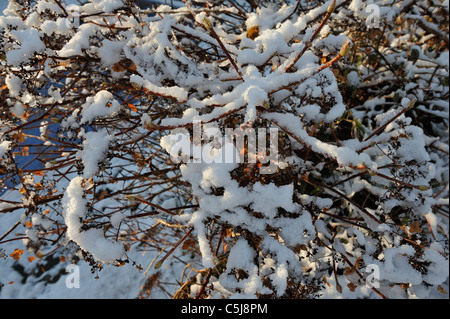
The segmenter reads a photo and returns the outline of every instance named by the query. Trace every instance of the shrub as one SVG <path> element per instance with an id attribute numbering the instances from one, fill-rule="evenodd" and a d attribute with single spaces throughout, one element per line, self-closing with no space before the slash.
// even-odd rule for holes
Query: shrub
<path id="1" fill-rule="evenodd" d="M 104 262 L 119 266 L 131 261 L 127 252 L 142 249 L 165 251 L 153 264 L 157 269 L 174 254 L 194 265 L 195 276 L 187 277 L 173 297 L 184 298 L 256 297 L 261 298 L 308 298 L 323 297 L 370 298 L 429 297 L 443 292 L 448 283 L 448 1 L 375 1 L 369 6 L 361 1 L 226 1 L 206 2 L 187 1 L 180 9 L 162 5 L 144 11 L 127 1 L 93 1 L 71 8 L 62 1 L 13 1 L 0 19 L 2 58 L 1 174 L 9 192 L 0 199 L 2 213 L 21 211 L 25 214 L 15 226 L 26 225 L 26 249 L 42 255 L 60 247 L 97 267 Z M 7 200 L 12 192 L 21 192 L 21 201 Z"/>

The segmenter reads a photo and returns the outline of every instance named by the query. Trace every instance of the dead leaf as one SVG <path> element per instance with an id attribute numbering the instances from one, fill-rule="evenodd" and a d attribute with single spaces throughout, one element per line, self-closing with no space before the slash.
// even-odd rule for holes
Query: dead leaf
<path id="1" fill-rule="evenodd" d="M 351 282 L 347 285 L 351 292 L 354 292 L 357 287 L 354 283 Z"/>
<path id="2" fill-rule="evenodd" d="M 362 257 L 358 257 L 355 263 L 355 267 L 358 269 L 360 269 L 362 266 L 363 261 Z"/>
<path id="3" fill-rule="evenodd" d="M 188 239 L 184 241 L 182 247 L 183 250 L 189 249 L 190 247 L 194 247 L 196 243 L 196 241 L 192 239 Z"/>
<path id="4" fill-rule="evenodd" d="M 20 260 L 21 256 L 24 252 L 24 250 L 22 249 L 15 249 L 13 253 L 12 252 L 10 256 L 16 261 Z"/>
<path id="5" fill-rule="evenodd" d="M 252 27 L 247 30 L 247 38 L 251 38 L 249 39 L 254 40 L 259 34 L 259 26 L 254 26 Z"/>
<path id="6" fill-rule="evenodd" d="M 412 233 L 421 233 L 422 231 L 421 226 L 420 228 L 420 223 L 417 221 L 414 222 L 410 225 L 409 230 Z"/>
<path id="7" fill-rule="evenodd" d="M 354 267 L 347 267 L 346 266 L 344 275 L 346 276 L 350 275 L 354 273 L 355 269 Z"/>
<path id="8" fill-rule="evenodd" d="M 437 289 L 439 289 L 437 290 L 443 294 L 447 294 L 447 291 L 444 290 L 441 285 L 438 285 Z"/>
<path id="9" fill-rule="evenodd" d="M 325 276 L 326 275 L 323 275 L 323 279 L 325 284 L 329 287 L 331 287 L 331 285 L 327 280 Z"/>
<path id="10" fill-rule="evenodd" d="M 128 103 L 128 107 L 129 107 L 133 110 L 131 111 L 137 112 L 137 108 L 135 107 L 136 106 L 130 103 Z"/>
<path id="11" fill-rule="evenodd" d="M 118 62 L 119 63 L 115 63 L 113 67 L 111 69 L 115 72 L 121 72 L 125 71 L 125 68 Z"/>

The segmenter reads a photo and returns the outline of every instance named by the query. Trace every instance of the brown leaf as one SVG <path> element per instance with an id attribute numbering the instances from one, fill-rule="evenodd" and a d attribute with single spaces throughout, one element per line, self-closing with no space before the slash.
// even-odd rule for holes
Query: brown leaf
<path id="1" fill-rule="evenodd" d="M 254 40 L 259 34 L 259 28 L 258 26 L 254 26 L 250 28 L 247 31 L 247 38 L 251 38 L 249 39 Z"/>
<path id="2" fill-rule="evenodd" d="M 420 228 L 420 223 L 417 221 L 414 222 L 410 225 L 409 230 L 412 233 L 421 233 L 422 231 L 421 226 Z"/>
<path id="3" fill-rule="evenodd" d="M 358 270 L 359 269 L 362 267 L 362 263 L 363 263 L 362 257 L 358 257 L 355 263 L 355 266 Z"/>
<path id="4" fill-rule="evenodd" d="M 351 282 L 347 285 L 351 292 L 354 292 L 357 287 L 354 283 Z"/>
<path id="5" fill-rule="evenodd" d="M 323 277 L 322 277 L 324 281 L 324 282 L 329 288 L 331 285 L 327 280 L 324 274 Z"/>
<path id="6" fill-rule="evenodd" d="M 28 156 L 29 154 L 29 147 L 23 147 L 22 150 L 22 156 Z"/>
<path id="7" fill-rule="evenodd" d="M 36 171 L 32 173 L 35 175 L 38 176 L 43 176 L 44 175 L 44 171 Z"/>
<path id="8" fill-rule="evenodd" d="M 137 108 L 135 107 L 136 106 L 130 103 L 128 103 L 128 107 L 129 107 L 133 110 L 131 111 L 137 112 Z"/>
<path id="9" fill-rule="evenodd" d="M 119 62 L 117 63 L 115 63 L 113 67 L 111 69 L 116 72 L 123 72 L 125 69 Z"/>
<path id="10" fill-rule="evenodd" d="M 20 133 L 15 133 L 11 136 L 15 139 L 20 143 L 26 142 L 25 141 L 26 138 L 24 133 L 22 132 L 18 132 Z"/>
<path id="11" fill-rule="evenodd" d="M 129 70 L 134 71 L 138 70 L 137 69 L 137 65 L 133 63 L 129 68 Z"/>
<path id="12" fill-rule="evenodd" d="M 355 269 L 354 267 L 347 267 L 346 266 L 344 275 L 346 276 L 350 275 L 354 273 Z"/>
<path id="13" fill-rule="evenodd" d="M 192 239 L 188 239 L 184 241 L 182 247 L 183 250 L 189 249 L 189 247 L 194 247 L 196 243 L 196 241 Z"/>
<path id="14" fill-rule="evenodd" d="M 67 67 L 70 63 L 70 59 L 66 59 L 68 60 L 60 61 L 58 64 L 61 66 Z"/>
<path id="15" fill-rule="evenodd" d="M 437 290 L 443 294 L 447 294 L 447 291 L 444 290 L 441 285 L 438 285 L 437 289 L 439 289 Z"/>
<path id="16" fill-rule="evenodd" d="M 16 261 L 20 260 L 21 256 L 24 252 L 24 250 L 22 249 L 15 249 L 13 253 L 12 252 L 10 256 Z"/>

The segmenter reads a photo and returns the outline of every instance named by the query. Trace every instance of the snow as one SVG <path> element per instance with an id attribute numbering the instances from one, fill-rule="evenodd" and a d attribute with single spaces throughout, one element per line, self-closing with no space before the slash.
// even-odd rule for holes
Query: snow
<path id="1" fill-rule="evenodd" d="M 84 6 L 86 11 L 91 12 L 101 12 L 110 13 L 117 9 L 122 7 L 123 5 L 123 1 L 121 0 L 89 0 L 90 3 L 85 4 Z"/>
<path id="2" fill-rule="evenodd" d="M 362 9 L 363 3 L 361 0 L 352 0 L 349 6 L 348 7 L 349 10 L 352 10 L 356 12 L 360 11 Z"/>
<path id="3" fill-rule="evenodd" d="M 355 150 L 345 146 L 339 146 L 328 144 L 316 139 L 308 134 L 306 130 L 302 128 L 298 118 L 289 114 L 271 113 L 266 113 L 263 118 L 275 121 L 282 127 L 286 129 L 290 132 L 314 151 L 324 155 L 335 159 L 341 166 L 354 166 L 365 165 L 372 170 L 377 170 L 377 164 L 371 160 L 369 156 L 365 153 L 358 154 Z"/>
<path id="4" fill-rule="evenodd" d="M 276 215 L 278 208 L 282 208 L 289 212 L 293 212 L 298 207 L 292 203 L 293 193 L 293 185 L 277 186 L 273 184 L 263 185 L 259 183 L 255 183 L 253 187 L 253 191 L 251 195 L 252 208 L 256 211 L 263 212 L 268 218 L 272 218 Z M 273 194 L 278 194 L 278 196 L 274 197 Z"/>
<path id="5" fill-rule="evenodd" d="M 113 41 L 105 39 L 102 43 L 102 46 L 98 49 L 98 53 L 101 59 L 104 66 L 111 66 L 120 61 L 122 57 L 121 54 L 123 48 L 126 43 L 125 41 Z"/>
<path id="6" fill-rule="evenodd" d="M 61 14 L 62 12 L 62 10 L 56 3 L 48 1 L 38 1 L 36 5 L 37 12 L 41 13 L 47 10 L 54 13 Z"/>
<path id="7" fill-rule="evenodd" d="M 360 81 L 358 73 L 356 71 L 352 71 L 347 74 L 347 79 L 350 85 L 354 87 L 358 87 L 360 83 Z"/>
<path id="8" fill-rule="evenodd" d="M 89 263 L 81 262 L 75 263 L 71 260 L 62 261 L 58 260 L 54 266 L 47 268 L 54 258 L 58 259 L 60 254 L 65 257 L 66 250 L 61 246 L 53 256 L 46 257 L 39 259 L 33 251 L 25 251 L 20 260 L 16 261 L 8 256 L 21 245 L 17 240 L 2 243 L 0 253 L 0 299 L 129 299 L 134 299 L 138 297 L 141 288 L 149 277 L 158 273 L 153 268 L 144 274 L 144 270 L 157 255 L 158 251 L 140 251 L 134 249 L 126 252 L 127 256 L 137 264 L 128 263 L 121 267 L 114 266 L 115 258 L 121 258 L 120 253 L 124 251 L 123 246 L 111 238 L 105 238 L 102 230 L 94 231 L 90 234 L 96 241 L 90 242 L 88 237 L 83 235 L 84 231 L 76 231 L 80 223 L 77 217 L 85 216 L 87 200 L 83 198 L 83 178 L 74 176 L 69 189 L 67 183 L 61 183 L 55 187 L 59 188 L 68 188 L 64 197 L 64 204 L 67 209 L 64 213 L 63 219 L 58 219 L 62 230 L 65 226 L 66 218 L 71 226 L 70 232 L 82 242 L 89 241 L 85 249 L 100 249 L 98 256 L 113 263 L 102 263 L 102 269 L 93 273 Z M 26 232 L 25 225 L 26 217 L 23 209 L 15 212 L 1 215 L 0 232 L 3 236 L 19 219 L 23 224 L 16 228 L 16 232 Z M 161 273 L 161 280 L 169 282 L 179 277 L 185 264 L 166 261 L 167 267 Z M 37 225 L 44 226 L 49 224 L 54 225 L 54 221 L 33 215 L 31 221 Z M 77 269 L 79 277 L 79 288 L 72 288 L 66 283 L 72 280 L 73 269 Z M 20 200 L 21 194 L 17 191 L 9 190 L 3 198 L 13 201 Z M 156 288 L 152 292 L 151 297 L 155 299 L 167 298 L 167 294 L 163 291 Z M 122 218 L 121 214 L 111 216 L 113 221 L 118 222 Z M 0 202 L 0 210 L 13 206 Z M 66 240 L 61 242 L 70 250 L 71 244 Z M 48 269 L 45 272 L 36 274 L 36 270 L 44 268 Z M 26 274 L 22 274 L 14 269 L 21 269 L 22 266 Z M 7 239 L 15 239 L 12 233 Z M 176 290 L 171 290 L 169 286 L 168 291 L 173 294 Z M 72 225 L 68 219 L 73 219 Z M 29 257 L 36 258 L 30 261 Z M 2 147 L 0 142 L 0 151 Z"/>
<path id="9" fill-rule="evenodd" d="M 114 136 L 110 135 L 105 132 L 102 131 L 98 132 L 88 132 L 81 135 L 84 140 L 82 145 L 83 149 L 77 152 L 76 157 L 82 161 L 84 166 L 83 173 L 83 177 L 87 179 L 96 175 L 99 170 L 99 166 L 104 160 L 107 154 L 109 148 L 109 144 L 114 140 Z"/>
<path id="10" fill-rule="evenodd" d="M 1 158 L 6 155 L 7 152 L 12 142 L 10 141 L 2 141 L 0 144 L 0 158 Z"/>
<path id="11" fill-rule="evenodd" d="M 24 105 L 19 101 L 16 101 L 12 107 L 11 106 L 11 111 L 14 115 L 18 117 L 22 117 L 24 115 L 25 109 Z"/>
<path id="12" fill-rule="evenodd" d="M 23 81 L 17 76 L 13 74 L 9 74 L 6 78 L 5 80 L 5 84 L 6 84 L 9 91 L 11 97 L 18 97 L 21 91 Z"/>
<path id="13" fill-rule="evenodd" d="M 122 212 L 117 212 L 110 217 L 111 225 L 116 228 L 120 228 L 119 227 L 122 221 L 125 217 L 125 214 L 121 213 Z"/>
<path id="14" fill-rule="evenodd" d="M 15 45 L 13 50 L 6 52 L 6 58 L 8 63 L 14 66 L 18 66 L 33 57 L 35 53 L 41 53 L 45 49 L 45 45 L 40 39 L 39 35 L 39 31 L 35 29 L 30 29 L 26 30 L 12 30 L 10 34 L 13 38 L 19 42 L 19 45 Z"/>
<path id="15" fill-rule="evenodd" d="M 384 251 L 384 263 L 381 264 L 380 271 L 380 279 L 383 279 L 399 283 L 408 282 L 412 284 L 419 284 L 422 282 L 422 278 L 421 274 L 410 265 L 407 257 L 414 254 L 414 248 L 409 245 L 404 245 L 394 248 L 389 248 Z"/>
<path id="16" fill-rule="evenodd" d="M 120 111 L 121 107 L 120 103 L 115 99 L 113 97 L 112 93 L 105 90 L 100 90 L 95 96 L 86 98 L 86 102 L 83 106 L 81 113 L 81 118 L 80 123 L 90 123 L 98 118 L 105 118 L 112 117 Z"/>
<path id="17" fill-rule="evenodd" d="M 431 249 L 427 249 L 424 254 L 423 257 L 424 260 L 431 262 L 431 265 L 428 270 L 427 274 L 423 276 L 423 281 L 427 282 L 428 284 L 437 285 L 444 283 L 447 279 L 449 275 L 449 269 L 446 265 L 446 261 L 444 257 L 437 251 L 432 249 L 437 246 L 435 244 Z"/>
<path id="18" fill-rule="evenodd" d="M 237 293 L 235 294 L 234 298 L 254 298 L 255 293 L 262 290 L 261 282 L 258 280 L 257 267 L 252 263 L 255 256 L 255 252 L 244 239 L 239 239 L 234 245 L 229 254 L 226 271 L 219 278 L 222 286 L 226 288 L 240 288 L 243 290 L 243 294 Z M 239 269 L 248 272 L 248 278 L 237 281 L 230 273 L 233 271 Z"/>
<path id="19" fill-rule="evenodd" d="M 82 55 L 83 51 L 81 50 L 90 48 L 90 43 L 89 39 L 95 35 L 99 28 L 99 27 L 93 24 L 87 23 L 89 24 L 83 24 L 79 26 L 75 35 L 66 43 L 62 49 L 57 52 L 60 57 L 68 57 L 78 55 Z"/>
<path id="20" fill-rule="evenodd" d="M 70 29 L 69 30 L 68 24 L 66 18 L 59 18 L 55 21 L 51 21 L 51 20 L 44 21 L 42 25 L 41 26 L 41 30 L 47 35 L 51 36 L 54 34 L 63 34 L 67 33 Z"/>
<path id="21" fill-rule="evenodd" d="M 151 92 L 165 96 L 169 96 L 175 98 L 180 102 L 183 102 L 187 100 L 187 93 L 184 89 L 177 87 L 164 87 L 153 84 L 148 80 L 144 79 L 138 75 L 132 75 L 129 81 L 138 87 L 142 87 Z"/>
<path id="22" fill-rule="evenodd" d="M 67 238 L 75 242 L 84 250 L 92 254 L 98 260 L 105 263 L 110 263 L 121 258 L 124 253 L 124 249 L 122 244 L 106 239 L 103 234 L 103 230 L 93 228 L 86 230 L 82 229 L 82 221 L 86 218 L 88 205 L 87 200 L 83 198 L 84 190 L 82 185 L 83 181 L 83 177 L 75 177 L 69 184 L 62 200 L 62 204 L 64 209 L 64 218 L 67 228 Z"/>
<path id="23" fill-rule="evenodd" d="M 449 51 L 446 51 L 441 53 L 438 59 L 436 59 L 436 62 L 443 66 L 447 68 L 449 68 L 450 64 L 449 59 Z"/>

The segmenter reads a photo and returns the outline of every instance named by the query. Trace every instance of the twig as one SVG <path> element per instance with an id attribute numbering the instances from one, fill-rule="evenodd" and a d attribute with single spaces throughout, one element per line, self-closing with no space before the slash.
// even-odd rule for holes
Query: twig
<path id="1" fill-rule="evenodd" d="M 181 238 L 176 242 L 168 253 L 155 264 L 154 269 L 159 269 L 167 258 L 172 254 L 175 250 L 189 235 L 193 230 L 195 228 L 191 227 L 182 238 Z"/>
<path id="2" fill-rule="evenodd" d="M 391 123 L 403 114 L 408 110 L 412 108 L 415 104 L 417 100 L 418 99 L 414 99 L 409 103 L 408 107 L 403 108 L 403 109 L 388 121 L 384 124 L 378 128 L 364 140 L 364 142 L 368 141 L 370 139 L 374 136 L 379 134 L 382 131 Z"/>
<path id="3" fill-rule="evenodd" d="M 336 1 L 334 0 L 333 0 L 329 6 L 325 15 L 322 21 L 311 38 L 304 44 L 304 48 L 302 50 L 294 59 L 285 69 L 284 72 L 289 72 L 290 70 L 295 64 L 303 55 L 310 46 L 317 36 L 325 24 L 331 14 L 335 9 L 336 5 Z M 295 9 L 294 12 L 296 11 L 299 4 L 300 4 L 300 0 L 299 0 Z"/>

